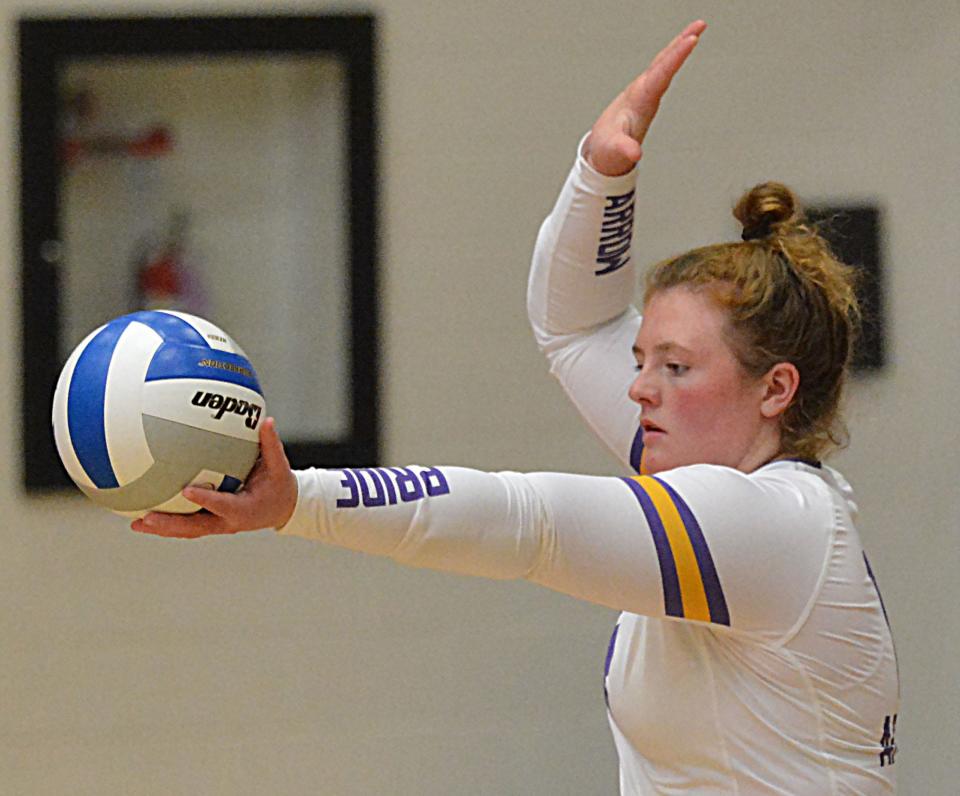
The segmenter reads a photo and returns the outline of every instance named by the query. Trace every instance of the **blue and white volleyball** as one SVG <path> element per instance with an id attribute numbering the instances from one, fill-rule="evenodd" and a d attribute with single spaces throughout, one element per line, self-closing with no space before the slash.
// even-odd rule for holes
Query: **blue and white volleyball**
<path id="1" fill-rule="evenodd" d="M 236 491 L 252 469 L 259 453 L 258 428 L 266 405 L 255 371 L 244 352 L 222 329 L 198 317 L 174 311 L 141 311 L 117 318 L 90 333 L 70 355 L 59 378 L 53 402 L 53 429 L 59 456 L 72 479 L 91 500 L 123 516 L 139 517 L 150 511 L 191 514 L 200 508 L 179 494 L 187 484 L 208 484 L 222 491 Z"/>

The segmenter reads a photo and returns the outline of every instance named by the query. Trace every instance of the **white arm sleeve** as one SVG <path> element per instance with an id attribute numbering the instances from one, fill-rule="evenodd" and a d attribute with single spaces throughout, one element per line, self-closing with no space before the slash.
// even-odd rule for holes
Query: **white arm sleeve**
<path id="1" fill-rule="evenodd" d="M 548 358 L 550 369 L 589 425 L 620 460 L 639 472 L 641 444 L 638 434 L 639 409 L 625 395 L 633 376 L 632 346 L 641 318 L 632 305 L 636 277 L 632 245 L 635 172 L 613 178 L 600 175 L 579 154 L 553 209 L 541 227 L 534 252 L 528 287 L 528 315 L 539 347 Z"/>
<path id="2" fill-rule="evenodd" d="M 830 500 L 801 478 L 748 476 L 728 468 L 698 464 L 653 477 L 619 478 L 556 474 L 486 473 L 458 467 L 420 467 L 298 471 L 299 499 L 293 516 L 279 533 L 297 535 L 364 552 L 391 557 L 399 563 L 497 579 L 526 579 L 572 596 L 620 610 L 657 617 L 671 617 L 779 636 L 791 630 L 805 611 L 818 585 L 832 526 Z"/>

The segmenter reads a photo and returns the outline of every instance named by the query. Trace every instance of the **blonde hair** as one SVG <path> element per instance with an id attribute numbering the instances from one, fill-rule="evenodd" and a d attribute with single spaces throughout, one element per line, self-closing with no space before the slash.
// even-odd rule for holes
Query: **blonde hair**
<path id="1" fill-rule="evenodd" d="M 743 241 L 702 247 L 659 263 L 647 274 L 644 303 L 656 292 L 680 285 L 707 290 L 730 315 L 729 343 L 743 368 L 753 377 L 760 377 L 778 362 L 791 362 L 799 371 L 800 383 L 793 400 L 781 419 L 781 453 L 814 460 L 847 443 L 848 435 L 838 409 L 861 316 L 854 289 L 855 271 L 835 258 L 824 238 L 806 221 L 792 192 L 779 182 L 765 182 L 745 193 L 732 212 L 743 225 Z"/>

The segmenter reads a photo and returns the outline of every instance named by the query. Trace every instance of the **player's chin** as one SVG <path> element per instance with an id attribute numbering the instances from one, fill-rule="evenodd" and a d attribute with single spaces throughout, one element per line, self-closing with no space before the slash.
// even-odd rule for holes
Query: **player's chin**
<path id="1" fill-rule="evenodd" d="M 664 451 L 660 434 L 654 434 L 644 433 L 644 445 L 641 458 L 641 473 L 647 475 L 652 475 L 665 469 L 665 461 L 669 458 L 668 453 Z M 654 440 L 649 438 L 654 436 Z"/>
<path id="2" fill-rule="evenodd" d="M 642 474 L 653 475 L 682 466 L 693 463 L 690 458 L 671 450 L 661 443 L 644 448 L 642 459 Z"/>

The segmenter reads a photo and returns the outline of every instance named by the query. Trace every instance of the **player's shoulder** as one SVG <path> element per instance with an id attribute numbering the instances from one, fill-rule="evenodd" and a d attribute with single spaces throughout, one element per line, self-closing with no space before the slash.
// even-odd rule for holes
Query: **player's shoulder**
<path id="1" fill-rule="evenodd" d="M 823 493 L 834 492 L 847 499 L 852 499 L 852 491 L 848 483 L 838 471 L 818 461 L 799 459 L 779 459 L 768 463 L 751 472 L 744 472 L 732 467 L 713 464 L 701 464 L 687 465 L 659 473 L 655 477 L 682 482 L 701 481 L 708 484 L 726 485 L 734 488 L 738 485 L 756 485 L 761 487 L 791 490 L 810 490 Z"/>
<path id="2" fill-rule="evenodd" d="M 743 519 L 752 516 L 759 520 L 779 517 L 781 522 L 793 522 L 809 527 L 812 519 L 820 527 L 831 527 L 838 514 L 856 515 L 856 506 L 849 485 L 837 471 L 818 462 L 795 460 L 777 460 L 748 473 L 730 467 L 708 464 L 690 465 L 659 473 L 654 477 L 666 483 L 693 505 L 708 510 L 725 508 L 724 514 L 739 514 Z"/>
<path id="3" fill-rule="evenodd" d="M 851 520 L 855 519 L 858 511 L 852 487 L 839 471 L 821 462 L 795 459 L 773 461 L 749 475 L 762 482 L 780 484 L 784 490 L 794 490 L 799 493 L 818 498 L 831 506 L 835 513 L 846 514 Z"/>
<path id="4" fill-rule="evenodd" d="M 706 464 L 681 467 L 651 476 L 670 494 L 679 514 L 699 548 L 707 550 L 730 609 L 731 627 L 739 631 L 756 631 L 771 635 L 765 638 L 781 639 L 801 621 L 823 583 L 825 569 L 843 523 L 840 512 L 841 498 L 833 471 L 813 463 L 777 461 L 748 473 L 732 468 Z"/>

